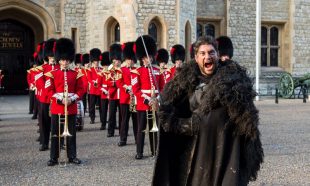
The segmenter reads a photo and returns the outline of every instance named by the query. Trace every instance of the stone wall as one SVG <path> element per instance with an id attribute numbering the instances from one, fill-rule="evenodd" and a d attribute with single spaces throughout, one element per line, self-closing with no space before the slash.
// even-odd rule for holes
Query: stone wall
<path id="1" fill-rule="evenodd" d="M 278 21 L 282 20 L 287 21 L 289 18 L 289 0 L 280 0 L 282 1 L 276 0 L 262 0 L 261 3 L 261 19 L 271 21 L 269 20 Z"/>
<path id="2" fill-rule="evenodd" d="M 233 59 L 237 61 L 242 65 L 248 68 L 248 69 L 253 77 L 255 74 L 255 62 L 256 30 L 256 0 L 232 0 L 234 1 L 229 1 L 228 5 L 227 26 L 227 35 L 231 37 L 232 41 L 234 44 L 234 55 Z"/>
<path id="3" fill-rule="evenodd" d="M 173 44 L 178 42 L 177 29 L 179 21 L 176 13 L 177 11 L 176 0 L 137 0 L 138 8 L 137 14 L 138 24 L 137 32 L 147 34 L 147 26 L 149 22 L 152 18 L 156 16 L 163 19 L 163 20 L 162 24 L 166 24 L 166 32 L 164 33 L 166 36 L 166 42 L 162 47 L 168 48 L 169 49 Z"/>
<path id="4" fill-rule="evenodd" d="M 294 61 L 292 61 L 292 74 L 296 76 L 302 75 L 310 72 L 310 44 L 309 46 L 310 40 L 309 30 L 310 26 L 310 2 L 308 1 L 296 0 L 295 3 L 295 11 L 293 16 L 294 22 L 294 32 L 293 39 L 294 45 L 292 54 L 293 54 Z"/>
<path id="5" fill-rule="evenodd" d="M 179 24 L 179 41 L 178 43 L 183 45 L 184 47 L 185 45 L 185 32 L 186 24 L 188 21 L 191 27 L 191 43 L 195 41 L 196 37 L 196 5 L 195 7 L 196 1 L 194 0 L 182 0 L 180 1 L 180 5 Z M 174 44 L 172 43 L 171 43 L 172 45 Z"/>
<path id="6" fill-rule="evenodd" d="M 225 1 L 227 0 L 197 0 L 197 17 L 223 17 L 224 19 L 225 13 Z"/>
<path id="7" fill-rule="evenodd" d="M 64 37 L 71 38 L 71 29 L 76 27 L 77 31 L 77 52 L 80 52 L 85 53 L 86 37 L 86 21 L 85 17 L 86 11 L 85 4 L 85 0 L 67 0 L 67 1 L 63 6 L 64 12 L 63 27 L 63 31 L 62 36 Z"/>

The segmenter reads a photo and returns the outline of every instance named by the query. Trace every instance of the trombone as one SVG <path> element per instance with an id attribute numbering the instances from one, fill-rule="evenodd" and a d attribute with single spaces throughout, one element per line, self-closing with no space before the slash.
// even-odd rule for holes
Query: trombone
<path id="1" fill-rule="evenodd" d="M 59 119 L 58 122 L 58 135 L 52 136 L 54 137 L 58 137 L 58 152 L 59 154 L 58 161 L 60 165 L 61 150 L 62 142 L 61 138 L 63 138 L 65 148 L 66 152 L 68 150 L 67 137 L 73 136 L 69 133 L 68 126 L 68 102 L 67 104 L 68 98 L 68 86 L 69 85 L 65 84 L 64 91 L 64 98 L 63 98 L 65 102 L 64 107 L 64 118 L 61 117 L 61 114 L 58 114 Z M 62 135 L 61 132 L 61 124 L 64 124 L 64 129 Z M 64 165 L 66 166 L 67 161 L 66 160 Z"/>
<path id="2" fill-rule="evenodd" d="M 146 113 L 146 128 L 143 132 L 147 133 L 148 135 L 151 132 L 153 136 L 153 140 L 151 145 L 150 146 L 150 150 L 152 145 L 153 147 L 154 154 L 152 155 L 156 156 L 156 141 L 157 141 L 155 133 L 159 131 L 158 130 L 156 119 L 156 107 L 154 103 L 151 108 L 151 112 L 150 114 L 147 110 Z M 153 85 L 151 95 L 152 99 L 155 99 L 155 90 Z M 149 120 L 152 120 L 152 127 L 150 130 L 149 127 Z"/>

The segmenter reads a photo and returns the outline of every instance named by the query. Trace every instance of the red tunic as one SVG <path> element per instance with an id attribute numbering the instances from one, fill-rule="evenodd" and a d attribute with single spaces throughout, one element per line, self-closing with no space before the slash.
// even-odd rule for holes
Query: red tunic
<path id="1" fill-rule="evenodd" d="M 118 69 L 112 69 L 107 72 L 107 76 L 106 78 L 107 82 L 107 86 L 109 94 L 109 100 L 115 100 L 120 99 L 120 91 L 117 85 L 117 81 L 120 79 L 121 75 L 121 70 L 117 68 Z"/>
<path id="2" fill-rule="evenodd" d="M 159 92 L 157 92 L 163 90 L 164 82 L 163 76 L 160 72 L 160 70 L 157 66 L 153 66 L 153 73 L 155 77 L 157 84 L 156 82 L 155 84 L 154 79 L 150 72 L 151 72 L 150 68 L 144 67 L 144 66 L 132 71 L 132 77 L 131 82 L 133 90 L 134 95 L 136 96 L 137 102 L 136 110 L 141 111 L 151 110 L 149 105 L 144 103 L 145 98 L 146 99 L 151 100 L 152 86 L 155 87 L 155 96 L 158 96 Z M 156 84 L 159 86 L 156 88 Z"/>
<path id="3" fill-rule="evenodd" d="M 102 70 L 100 74 L 101 78 L 101 89 L 100 87 L 101 91 L 101 99 L 108 99 L 109 93 L 108 87 L 107 84 L 107 78 L 108 74 L 107 70 L 103 70 L 103 72 Z"/>
<path id="4" fill-rule="evenodd" d="M 100 83 L 101 77 L 98 73 L 103 69 L 99 67 L 96 67 L 98 68 L 93 67 L 89 69 L 87 75 L 88 73 L 88 81 L 90 85 L 89 94 L 93 95 L 97 95 L 100 96 L 101 94 L 100 86 L 101 82 Z"/>
<path id="5" fill-rule="evenodd" d="M 64 97 L 65 74 L 66 72 L 66 80 L 68 87 L 68 98 L 72 100 L 75 100 L 75 102 L 68 106 L 68 115 L 72 115 L 77 114 L 77 105 L 76 100 L 80 100 L 83 95 L 85 91 L 84 89 L 82 77 L 84 75 L 81 73 L 79 73 L 73 70 L 63 71 L 59 69 L 50 72 L 45 75 L 50 78 L 46 81 L 50 81 L 50 85 L 47 87 L 48 95 L 50 96 L 48 96 L 51 100 L 51 109 L 50 109 L 52 114 L 62 114 L 62 116 L 65 112 L 64 109 L 65 105 L 61 103 L 57 103 L 57 100 L 61 101 Z"/>
<path id="6" fill-rule="evenodd" d="M 120 78 L 117 82 L 117 84 L 120 90 L 120 104 L 130 104 L 130 96 L 129 92 L 132 92 L 131 79 L 131 70 L 135 70 L 137 68 L 135 67 L 130 68 L 126 67 L 121 67 L 121 74 Z"/>

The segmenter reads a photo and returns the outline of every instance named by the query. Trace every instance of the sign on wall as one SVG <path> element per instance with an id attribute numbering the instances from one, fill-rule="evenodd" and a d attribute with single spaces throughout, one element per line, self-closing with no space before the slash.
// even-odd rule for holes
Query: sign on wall
<path id="1" fill-rule="evenodd" d="M 1 31 L 0 29 L 0 49 L 6 50 L 7 49 L 23 49 L 24 45 L 23 46 L 24 41 L 23 34 L 20 32 L 15 32 Z"/>

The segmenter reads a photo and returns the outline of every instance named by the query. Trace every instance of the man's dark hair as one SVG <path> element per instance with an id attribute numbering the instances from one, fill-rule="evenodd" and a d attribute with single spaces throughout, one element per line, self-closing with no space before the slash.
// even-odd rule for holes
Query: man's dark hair
<path id="1" fill-rule="evenodd" d="M 216 40 L 211 36 L 201 36 L 201 38 L 200 36 L 194 44 L 194 49 L 195 55 L 197 54 L 198 50 L 201 45 L 211 45 L 216 49 L 214 50 L 218 51 L 218 48 Z"/>

